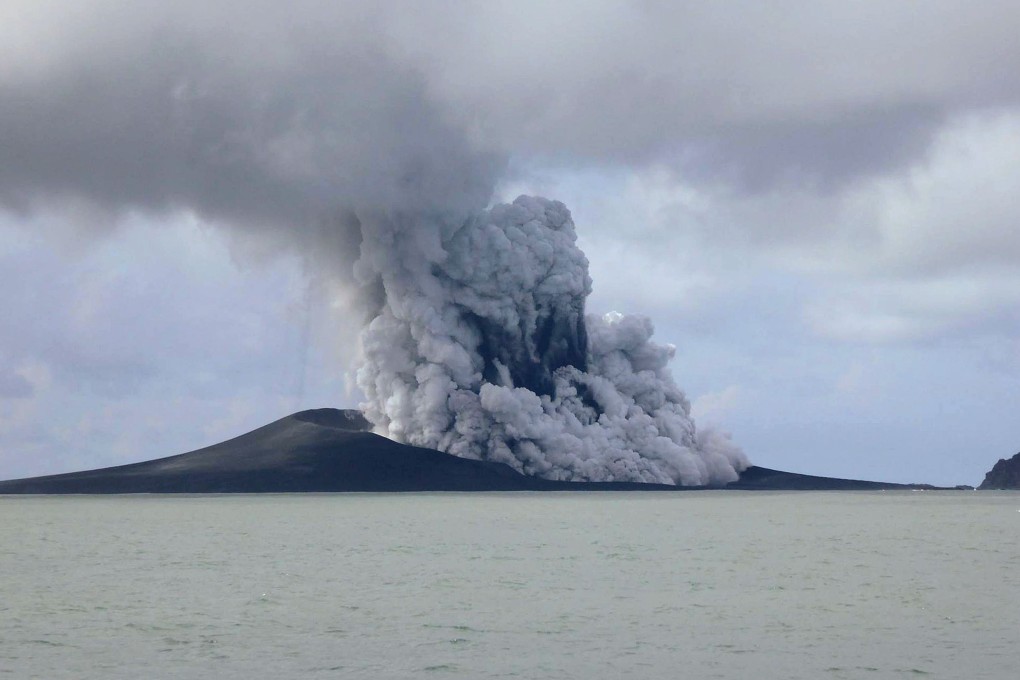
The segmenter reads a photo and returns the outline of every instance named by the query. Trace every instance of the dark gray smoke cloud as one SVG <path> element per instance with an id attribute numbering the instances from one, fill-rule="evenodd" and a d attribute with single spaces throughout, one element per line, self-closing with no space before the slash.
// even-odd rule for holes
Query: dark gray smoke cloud
<path id="1" fill-rule="evenodd" d="M 339 223 L 342 208 L 468 212 L 484 207 L 502 163 L 499 155 L 476 150 L 426 95 L 423 75 L 376 46 L 369 20 L 356 8 L 330 10 L 326 4 L 300 2 L 294 15 L 269 3 L 215 3 L 213 10 L 188 1 L 180 4 L 99 2 L 82 11 L 67 2 L 17 7 L 39 19 L 25 28 L 30 34 L 10 44 L 0 86 L 0 202 L 21 212 L 63 201 L 82 201 L 115 214 L 127 210 L 162 212 L 184 210 L 250 230 L 282 231 L 317 230 L 324 220 Z"/>

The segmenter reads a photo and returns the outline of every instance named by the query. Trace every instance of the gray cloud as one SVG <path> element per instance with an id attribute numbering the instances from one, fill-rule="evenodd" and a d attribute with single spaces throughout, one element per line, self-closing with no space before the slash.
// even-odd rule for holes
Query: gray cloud
<path id="1" fill-rule="evenodd" d="M 193 210 L 209 218 L 251 225 L 309 225 L 343 205 L 458 204 L 474 209 L 485 202 L 507 153 L 581 164 L 666 162 L 691 177 L 728 181 L 753 192 L 790 179 L 829 190 L 854 178 L 901 166 L 923 155 L 934 131 L 947 116 L 976 106 L 1015 104 L 1020 96 L 1020 49 L 1011 30 L 1020 12 L 1013 3 L 928 2 L 924 10 L 882 2 L 789 4 L 604 2 L 500 5 L 486 2 L 385 4 L 300 1 L 283 8 L 269 2 L 167 3 L 105 0 L 84 5 L 65 2 L 7 2 L 0 72 L 0 201 L 21 211 L 60 197 L 84 198 L 112 209 Z"/>
<path id="2" fill-rule="evenodd" d="M 825 121 L 805 121 L 787 120 L 734 127 L 691 143 L 688 154 L 678 166 L 690 181 L 728 185 L 743 193 L 757 194 L 786 186 L 793 186 L 824 194 L 836 191 L 861 178 L 896 170 L 923 156 L 943 121 L 943 113 L 934 106 L 904 105 L 891 110 L 860 109 L 842 111 Z"/>
<path id="3" fill-rule="evenodd" d="M 27 25 L 7 29 L 28 31 L 30 38 L 8 42 L 2 52 L 7 64 L 0 79 L 0 128 L 5 132 L 0 158 L 0 202 L 21 212 L 63 201 L 86 201 L 117 214 L 130 210 L 161 212 L 183 210 L 257 231 L 269 228 L 288 232 L 288 241 L 314 240 L 316 226 L 344 207 L 432 210 L 436 208 L 483 208 L 500 162 L 497 156 L 475 150 L 425 94 L 422 74 L 377 48 L 371 29 L 357 6 L 335 11 L 326 3 L 301 2 L 287 13 L 267 3 L 222 3 L 212 10 L 190 1 L 168 8 L 159 3 L 101 2 L 80 14 L 61 2 L 28 12 L 36 18 Z"/>
<path id="4" fill-rule="evenodd" d="M 1020 77 L 1012 66 L 1020 57 L 1012 29 L 1020 15 L 1013 2 L 983 3 L 980 9 L 961 2 L 927 2 L 922 13 L 908 3 L 823 1 L 814 3 L 677 2 L 514 3 L 512 10 L 492 3 L 472 3 L 467 17 L 440 31 L 426 9 L 406 15 L 395 30 L 425 66 L 431 93 L 472 118 L 478 137 L 503 148 L 553 158 L 615 163 L 661 161 L 712 176 L 733 175 L 754 187 L 767 187 L 791 174 L 825 186 L 916 159 L 939 121 L 968 108 L 1017 103 L 1020 92 Z"/>

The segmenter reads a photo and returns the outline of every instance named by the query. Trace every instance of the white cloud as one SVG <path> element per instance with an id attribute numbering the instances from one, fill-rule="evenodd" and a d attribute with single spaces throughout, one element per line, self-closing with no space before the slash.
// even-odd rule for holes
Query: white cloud
<path id="1" fill-rule="evenodd" d="M 1020 111 L 997 110 L 963 116 L 943 129 L 928 154 L 901 173 L 886 174 L 854 183 L 840 191 L 818 193 L 809 187 L 779 188 L 765 193 L 741 194 L 715 183 L 697 184 L 664 169 L 617 174 L 609 199 L 599 197 L 593 220 L 578 219 L 581 229 L 592 227 L 593 272 L 604 266 L 604 275 L 595 277 L 597 294 L 603 279 L 606 292 L 620 290 L 655 301 L 656 307 L 686 314 L 740 297 L 771 276 L 791 277 L 804 293 L 803 322 L 822 338 L 871 343 L 907 342 L 992 333 L 1019 334 L 1016 310 L 1020 301 L 1020 204 L 1013 198 L 1020 181 Z M 578 203 L 592 202 L 591 196 L 581 195 Z"/>
<path id="2" fill-rule="evenodd" d="M 917 163 L 907 175 L 877 181 L 862 192 L 857 201 L 874 203 L 880 249 L 870 262 L 859 252 L 858 268 L 925 277 L 963 272 L 972 273 L 1020 269 L 1020 204 L 1016 199 L 1016 187 L 1020 185 L 1020 110 L 969 115 L 942 130 L 925 163 Z"/>
<path id="3" fill-rule="evenodd" d="M 926 162 L 916 164 L 906 175 L 875 179 L 850 192 L 836 207 L 837 233 L 862 233 L 859 240 L 836 240 L 805 250 L 801 265 L 824 287 L 806 312 L 810 326 L 826 337 L 870 342 L 911 341 L 989 332 L 1013 335 L 1019 332 L 1017 311 L 1020 300 L 1020 204 L 1015 199 L 1015 187 L 1020 186 L 1020 111 L 968 116 L 942 131 Z"/>

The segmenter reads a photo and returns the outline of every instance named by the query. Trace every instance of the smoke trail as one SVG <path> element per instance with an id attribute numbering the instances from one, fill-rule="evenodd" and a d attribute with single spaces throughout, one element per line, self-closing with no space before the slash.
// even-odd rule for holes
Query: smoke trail
<path id="1" fill-rule="evenodd" d="M 504 462 L 527 474 L 562 480 L 635 481 L 690 485 L 721 484 L 735 480 L 748 461 L 725 435 L 696 432 L 686 397 L 674 383 L 667 367 L 675 348 L 652 343 L 652 321 L 640 316 L 585 316 L 585 301 L 591 290 L 587 259 L 577 246 L 571 215 L 560 202 L 521 196 L 511 205 L 500 205 L 462 221 L 440 216 L 379 216 L 361 223 L 364 239 L 357 274 L 362 283 L 381 285 L 386 303 L 362 333 L 364 363 L 358 372 L 358 384 L 366 395 L 365 414 L 384 433 L 396 439 L 466 457 Z"/>

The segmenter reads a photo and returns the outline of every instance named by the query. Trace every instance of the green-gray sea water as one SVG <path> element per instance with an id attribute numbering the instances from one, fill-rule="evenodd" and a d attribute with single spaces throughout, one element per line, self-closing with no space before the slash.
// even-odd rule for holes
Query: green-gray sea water
<path id="1" fill-rule="evenodd" d="M 0 678 L 527 678 L 757 678 L 1015 678 L 1020 629 L 1020 494 L 1003 492 L 763 493 L 692 492 L 684 493 L 483 494 L 47 497 L 0 497 Z"/>

